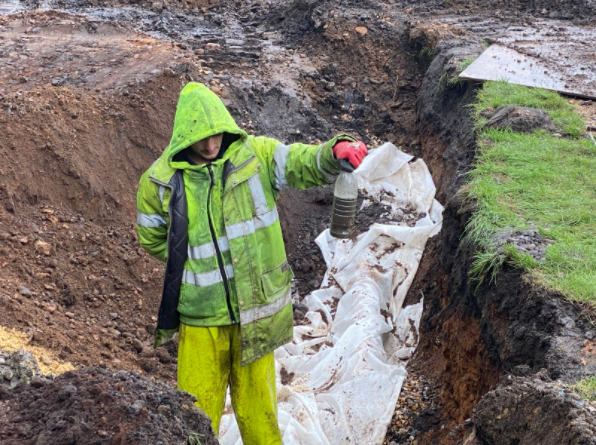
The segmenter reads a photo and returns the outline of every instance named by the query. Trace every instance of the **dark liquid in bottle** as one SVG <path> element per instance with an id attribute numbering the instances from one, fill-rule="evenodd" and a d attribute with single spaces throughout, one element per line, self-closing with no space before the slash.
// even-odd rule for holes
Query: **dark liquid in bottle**
<path id="1" fill-rule="evenodd" d="M 355 212 L 356 212 L 357 200 L 355 199 L 348 200 L 339 198 L 334 196 L 331 221 L 330 232 L 331 235 L 336 238 L 347 238 L 351 237 L 353 228 Z"/>

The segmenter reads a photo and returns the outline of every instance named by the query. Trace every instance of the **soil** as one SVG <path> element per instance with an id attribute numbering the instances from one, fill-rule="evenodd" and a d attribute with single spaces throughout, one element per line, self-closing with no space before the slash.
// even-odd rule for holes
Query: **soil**
<path id="1" fill-rule="evenodd" d="M 12 162 L 0 165 L 0 255 L 3 270 L 0 293 L 4 310 L 0 312 L 0 324 L 23 330 L 33 346 L 45 348 L 60 359 L 81 365 L 102 364 L 151 372 L 170 382 L 174 378 L 175 366 L 163 351 L 158 359 L 150 347 L 162 278 L 162 265 L 144 253 L 137 241 L 134 222 L 136 181 L 167 144 L 177 98 L 171 91 L 178 91 L 192 75 L 201 76 L 200 64 L 168 42 L 159 41 L 121 26 L 87 17 L 50 11 L 15 15 L 1 19 L 2 35 L 0 49 L 10 70 L 3 70 L 0 88 L 0 120 L 6 129 L 0 136 L 0 152 Z"/>
<path id="2" fill-rule="evenodd" d="M 539 233 L 537 229 L 514 232 L 510 231 L 497 234 L 495 237 L 495 243 L 499 252 L 504 249 L 505 244 L 509 244 L 514 245 L 517 251 L 527 253 L 537 261 L 542 262 L 546 260 L 546 249 L 553 242 Z"/>
<path id="3" fill-rule="evenodd" d="M 0 73 L 0 154 L 6 161 L 0 167 L 0 326 L 18 331 L 19 345 L 31 351 L 45 374 L 76 367 L 53 382 L 40 381 L 2 393 L 1 434 L 24 434 L 22 443 L 49 443 L 58 438 L 65 443 L 179 443 L 204 424 L 188 397 L 144 377 L 175 385 L 177 350 L 176 341 L 154 351 L 150 347 L 164 268 L 141 250 L 135 235 L 135 196 L 137 180 L 168 143 L 179 91 L 189 79 L 204 82 L 221 97 L 238 123 L 250 133 L 275 137 L 284 142 L 321 142 L 339 132 L 349 132 L 373 147 L 387 140 L 426 162 L 436 183 L 438 200 L 446 205 L 443 232 L 430 241 L 405 304 L 425 301 L 420 345 L 402 395 L 408 408 L 399 403 L 386 443 L 503 443 L 532 443 L 532 428 L 545 428 L 547 419 L 559 422 L 561 439 L 584 436 L 575 415 L 588 425 L 593 411 L 574 411 L 568 394 L 554 404 L 561 415 L 525 424 L 521 418 L 496 417 L 495 412 L 549 409 L 533 395 L 523 407 L 516 396 L 528 391 L 543 396 L 596 371 L 590 325 L 584 309 L 526 281 L 518 271 L 505 269 L 494 284 L 474 292 L 467 275 L 475 247 L 460 244 L 463 228 L 476 206 L 464 199 L 466 175 L 474 159 L 475 139 L 469 106 L 479 85 L 469 81 L 454 86 L 440 80 L 456 75 L 462 60 L 481 54 L 487 41 L 496 41 L 513 27 L 538 29 L 564 25 L 572 37 L 578 27 L 594 22 L 594 5 L 586 0 L 403 2 L 389 0 L 171 1 L 52 0 L 20 3 L 21 12 L 0 18 L 0 57 L 5 68 Z M 295 324 L 305 319 L 300 299 L 320 285 L 326 267 L 314 240 L 329 224 L 333 191 L 329 186 L 306 191 L 284 190 L 278 204 L 288 257 L 297 278 L 294 288 Z M 402 208 L 402 215 L 390 215 L 381 203 L 370 203 L 356 215 L 356 234 L 378 221 L 413 225 L 420 216 Z M 548 241 L 533 232 L 500 234 L 500 238 L 542 259 Z M 594 113 L 593 102 L 576 101 L 589 126 Z M 154 398 L 160 392 L 173 402 L 170 411 Z M 58 429 L 43 429 L 39 420 L 61 423 Z M 82 440 L 84 423 L 70 424 L 69 417 L 86 421 L 89 429 Z M 96 406 L 100 398 L 94 390 L 115 405 Z M 535 377 L 544 368 L 554 383 Z M 95 408 L 87 414 L 79 408 L 93 401 Z M 146 423 L 161 416 L 160 429 Z M 514 431 L 526 428 L 523 438 Z M 47 409 L 38 401 L 48 399 Z"/>
<path id="4" fill-rule="evenodd" d="M 476 428 L 474 434 L 468 443 L 472 444 L 493 443 L 539 443 L 545 445 L 557 445 L 562 443 L 591 445 L 596 443 L 596 407 L 586 403 L 575 393 L 556 383 L 550 382 L 545 373 L 539 374 L 534 378 L 509 376 L 497 388 L 486 395 L 475 408 L 473 419 Z M 520 393 L 524 394 L 523 398 L 518 397 Z"/>
<path id="5" fill-rule="evenodd" d="M 570 99 L 571 103 L 576 106 L 576 110 L 584 119 L 586 126 L 587 131 L 591 133 L 596 131 L 596 101 L 584 100 Z"/>
<path id="6" fill-rule="evenodd" d="M 38 372 L 48 375 L 58 375 L 75 368 L 70 362 L 60 359 L 54 352 L 30 341 L 32 337 L 28 337 L 24 332 L 13 329 L 7 329 L 2 327 L 0 330 L 0 348 L 3 352 L 1 357 L 4 361 L 0 360 L 0 365 L 8 367 L 13 375 L 17 376 L 16 381 L 8 377 L 4 372 L 4 368 L 0 367 L 1 372 L 4 377 L 4 383 L 13 386 L 24 378 L 21 374 L 22 363 L 32 371 L 26 371 L 26 376 L 30 375 L 34 375 Z"/>
<path id="7" fill-rule="evenodd" d="M 138 372 L 112 371 L 97 367 L 91 367 L 82 370 L 70 371 L 58 377 L 53 381 L 38 377 L 33 379 L 30 385 L 24 383 L 9 391 L 0 389 L 0 441 L 7 445 L 13 445 L 29 443 L 98 445 L 103 444 L 183 444 L 191 437 L 199 438 L 202 445 L 214 445 L 218 443 L 212 431 L 210 419 L 194 406 L 195 398 L 188 393 L 180 392 L 162 383 L 143 379 Z"/>
<path id="8" fill-rule="evenodd" d="M 415 138 L 416 120 L 415 105 L 417 91 L 421 77 L 416 66 L 412 64 L 405 50 L 409 43 L 403 18 L 385 26 L 385 12 L 376 2 L 365 2 L 346 11 L 335 2 L 312 2 L 294 1 L 281 12 L 275 11 L 272 18 L 276 28 L 281 23 L 286 42 L 315 61 L 318 71 L 304 78 L 303 88 L 315 102 L 318 113 L 326 118 L 337 130 L 355 134 L 367 143 L 375 146 L 382 142 L 389 141 L 409 152 L 419 153 L 419 141 Z M 354 30 L 360 25 L 368 31 L 363 35 Z M 290 17 L 292 22 L 283 27 Z M 314 28 L 315 32 L 302 32 Z"/>

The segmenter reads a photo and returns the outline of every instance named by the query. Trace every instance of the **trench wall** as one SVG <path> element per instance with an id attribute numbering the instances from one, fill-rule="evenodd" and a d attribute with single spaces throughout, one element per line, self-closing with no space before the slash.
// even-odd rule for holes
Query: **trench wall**
<path id="1" fill-rule="evenodd" d="M 583 376 L 596 374 L 592 359 L 584 356 L 586 333 L 591 328 L 579 306 L 570 303 L 562 296 L 531 283 L 518 270 L 505 266 L 493 283 L 476 288 L 476 283 L 471 283 L 468 274 L 477 248 L 462 241 L 466 225 L 475 210 L 475 203 L 466 200 L 466 175 L 473 163 L 476 144 L 470 107 L 481 84 L 469 83 L 452 87 L 440 84 L 441 75 L 452 76 L 459 60 L 476 56 L 484 50 L 477 39 L 467 37 L 444 41 L 435 47 L 435 56 L 425 74 L 419 94 L 418 113 L 422 152 L 435 181 L 438 199 L 445 205 L 443 228 L 441 234 L 430 242 L 411 292 L 425 294 L 425 309 L 421 326 L 422 338 L 419 354 L 441 385 L 441 399 L 446 415 L 460 423 L 471 416 L 474 408 L 487 392 L 493 389 L 505 374 L 531 375 L 545 368 L 549 378 L 573 383 Z"/>

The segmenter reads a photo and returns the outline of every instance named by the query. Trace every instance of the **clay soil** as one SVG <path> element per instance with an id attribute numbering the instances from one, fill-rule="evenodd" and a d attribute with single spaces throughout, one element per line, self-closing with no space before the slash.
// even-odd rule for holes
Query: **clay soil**
<path id="1" fill-rule="evenodd" d="M 32 345 L 47 348 L 57 359 L 79 365 L 104 365 L 159 374 L 165 380 L 172 381 L 172 357 L 164 350 L 158 353 L 160 359 L 149 349 L 162 278 L 162 266 L 144 254 L 138 243 L 135 232 L 135 193 L 138 177 L 167 143 L 175 105 L 175 97 L 165 92 L 179 89 L 186 80 L 174 71 L 196 69 L 185 54 L 171 45 L 108 23 L 98 23 L 84 17 L 53 12 L 19 15 L 1 19 L 0 53 L 7 68 L 0 76 L 0 150 L 5 161 L 0 168 L 0 229 L 1 301 L 0 324 L 24 331 Z"/>
<path id="2" fill-rule="evenodd" d="M 504 316 L 492 306 L 478 307 L 465 286 L 467 252 L 461 253 L 461 265 L 452 268 L 465 212 L 452 203 L 473 158 L 473 134 L 465 107 L 473 97 L 474 89 L 438 89 L 439 76 L 455 72 L 457 62 L 482 50 L 481 38 L 490 40 L 511 26 L 532 26 L 539 18 L 578 24 L 590 21 L 593 5 L 584 1 L 494 2 L 416 2 L 246 1 L 146 2 L 124 9 L 118 1 L 44 1 L 47 11 L 36 10 L 40 3 L 22 2 L 23 11 L 0 18 L 0 163 L 0 326 L 24 346 L 47 358 L 44 369 L 76 369 L 51 382 L 45 380 L 1 394 L 0 438 L 8 443 L 180 443 L 193 431 L 203 434 L 205 423 L 188 398 L 149 380 L 175 386 L 177 351 L 175 341 L 154 351 L 151 347 L 164 267 L 141 250 L 135 233 L 135 197 L 138 178 L 168 144 L 178 93 L 189 80 L 202 81 L 223 98 L 237 122 L 250 132 L 275 137 L 286 142 L 319 142 L 339 132 L 349 132 L 372 146 L 389 141 L 427 162 L 436 181 L 438 199 L 446 205 L 447 230 L 429 246 L 406 304 L 417 302 L 426 295 L 421 345 L 385 443 L 457 443 L 477 432 L 469 419 L 473 408 L 528 351 L 503 360 L 493 342 L 510 338 L 511 313 Z M 306 191 L 286 191 L 278 200 L 288 257 L 296 276 L 295 303 L 320 284 L 326 268 L 313 239 L 328 226 L 333 191 L 330 187 Z M 357 215 L 357 232 L 385 219 L 387 209 L 374 204 Z M 492 425 L 479 416 L 479 434 L 489 438 L 500 425 Z M 494 308 L 490 334 L 480 313 Z M 583 105 L 587 122 L 594 116 L 592 103 Z M 414 223 L 416 217 L 404 209 L 403 223 Z M 469 299 L 457 298 L 455 281 Z M 484 403 L 480 416 L 497 406 Z M 537 369 L 549 363 L 537 360 L 530 365 Z M 39 429 L 40 421 L 57 427 Z M 170 428 L 156 430 L 154 423 L 165 424 Z"/>

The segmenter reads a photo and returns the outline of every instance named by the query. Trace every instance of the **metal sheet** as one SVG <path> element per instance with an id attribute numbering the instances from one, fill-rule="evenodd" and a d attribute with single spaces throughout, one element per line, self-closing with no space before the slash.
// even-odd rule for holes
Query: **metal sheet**
<path id="1" fill-rule="evenodd" d="M 572 64 L 566 59 L 558 61 L 550 59 L 546 64 L 540 58 L 521 53 L 505 46 L 494 44 L 485 51 L 467 68 L 458 76 L 464 79 L 477 80 L 506 80 L 512 83 L 533 87 L 538 87 L 556 91 L 575 96 L 596 99 L 596 71 Z"/>

